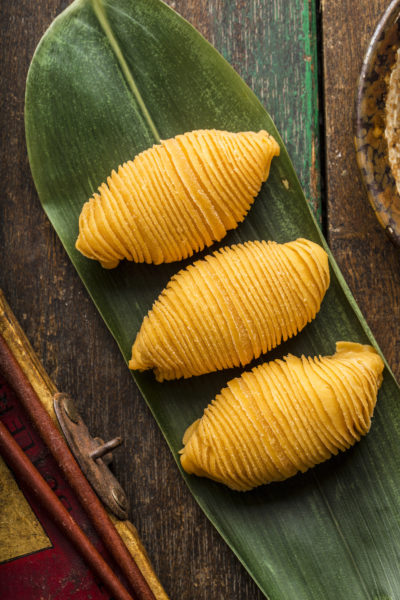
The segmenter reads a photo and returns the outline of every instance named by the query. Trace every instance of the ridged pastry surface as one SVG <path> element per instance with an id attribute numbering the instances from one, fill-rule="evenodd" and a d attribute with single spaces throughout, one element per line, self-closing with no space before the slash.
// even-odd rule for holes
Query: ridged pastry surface
<path id="1" fill-rule="evenodd" d="M 129 368 L 141 370 L 153 369 L 158 380 L 188 377 L 246 364 L 294 335 L 316 316 L 329 283 L 328 255 L 320 246 L 304 238 L 284 244 L 262 241 L 248 242 L 221 249 L 177 273 L 170 281 L 144 319 L 133 346 Z"/>
<path id="2" fill-rule="evenodd" d="M 338 342 L 335 355 L 331 356 L 308 358 L 289 355 L 284 359 L 266 363 L 230 381 L 205 410 L 204 415 L 188 428 L 183 439 L 184 448 L 181 452 L 181 463 L 186 472 L 224 483 L 234 490 L 245 491 L 263 484 L 287 479 L 299 472 L 303 472 L 351 446 L 369 431 L 378 391 L 382 380 L 383 361 L 373 347 L 349 342 Z"/>
<path id="3" fill-rule="evenodd" d="M 220 240 L 243 220 L 268 175 L 272 158 L 279 155 L 280 149 L 275 139 L 265 131 L 233 133 L 215 130 L 197 130 L 163 141 L 120 166 L 84 205 L 79 220 L 79 235 L 75 247 L 86 257 L 97 260 L 106 268 L 114 268 L 122 259 L 157 264 L 182 260 Z"/>

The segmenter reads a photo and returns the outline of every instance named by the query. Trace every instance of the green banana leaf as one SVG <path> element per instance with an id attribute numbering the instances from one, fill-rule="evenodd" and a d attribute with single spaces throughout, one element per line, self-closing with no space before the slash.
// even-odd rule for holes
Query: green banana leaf
<path id="1" fill-rule="evenodd" d="M 38 47 L 29 72 L 26 96 L 26 133 L 31 168 L 41 202 L 79 274 L 127 361 L 131 346 L 143 318 L 171 275 L 191 261 L 159 266 L 124 263 L 112 271 L 104 271 L 96 262 L 85 259 L 74 248 L 81 206 L 113 168 L 153 144 L 158 137 L 165 138 L 196 128 L 219 128 L 233 131 L 266 129 L 281 140 L 268 114 L 247 86 L 220 55 L 184 20 L 158 0 L 116 0 L 104 3 L 107 18 L 87 0 L 76 0 L 50 27 Z M 182 474 L 196 500 L 268 598 L 275 600 L 395 600 L 400 598 L 400 393 L 391 372 L 386 368 L 371 433 L 351 450 L 314 469 L 287 482 L 265 486 L 248 493 L 237 493 L 211 481 Z M 309 209 L 282 141 L 280 158 L 274 159 L 270 176 L 244 223 L 224 239 L 222 245 L 252 239 L 272 239 L 283 242 L 302 236 L 325 244 Z M 177 460 L 183 433 L 222 386 L 240 371 L 232 370 L 183 381 L 158 384 L 151 373 L 133 375 Z M 337 339 L 376 344 L 336 265 L 331 256 L 331 284 L 316 320 L 295 338 L 268 355 L 269 360 L 290 352 L 297 354 L 333 353 Z"/>

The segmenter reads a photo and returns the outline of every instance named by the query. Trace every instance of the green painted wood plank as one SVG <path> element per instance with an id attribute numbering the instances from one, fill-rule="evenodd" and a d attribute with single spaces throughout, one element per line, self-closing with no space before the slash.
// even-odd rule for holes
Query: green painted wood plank
<path id="1" fill-rule="evenodd" d="M 315 0 L 260 0 L 236 1 L 216 0 L 212 2 L 199 2 L 184 0 L 169 0 L 168 3 L 200 30 L 228 61 L 256 94 L 271 115 L 286 145 L 306 195 L 320 222 L 321 216 L 320 187 L 320 150 L 319 127 L 317 46 L 317 4 Z"/>

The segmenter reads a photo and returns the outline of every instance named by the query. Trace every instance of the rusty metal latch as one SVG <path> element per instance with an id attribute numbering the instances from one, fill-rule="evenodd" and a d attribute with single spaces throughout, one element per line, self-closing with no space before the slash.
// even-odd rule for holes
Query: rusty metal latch
<path id="1" fill-rule="evenodd" d="M 114 515 L 123 520 L 127 519 L 129 506 L 127 496 L 118 481 L 107 466 L 112 460 L 111 450 L 120 445 L 123 441 L 121 437 L 117 437 L 105 443 L 99 438 L 91 436 L 87 427 L 76 409 L 72 400 L 67 394 L 58 393 L 54 395 L 54 408 L 58 421 L 70 448 L 86 477 L 102 501 Z"/>

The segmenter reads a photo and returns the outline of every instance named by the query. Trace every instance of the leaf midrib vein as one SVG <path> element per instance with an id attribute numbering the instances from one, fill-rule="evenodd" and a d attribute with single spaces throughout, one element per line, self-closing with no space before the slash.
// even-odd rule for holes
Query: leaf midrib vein
<path id="1" fill-rule="evenodd" d="M 91 0 L 92 7 L 101 27 L 105 34 L 119 64 L 127 84 L 136 100 L 157 144 L 160 142 L 160 135 L 149 112 L 124 56 L 112 29 L 106 13 L 103 0 Z"/>

